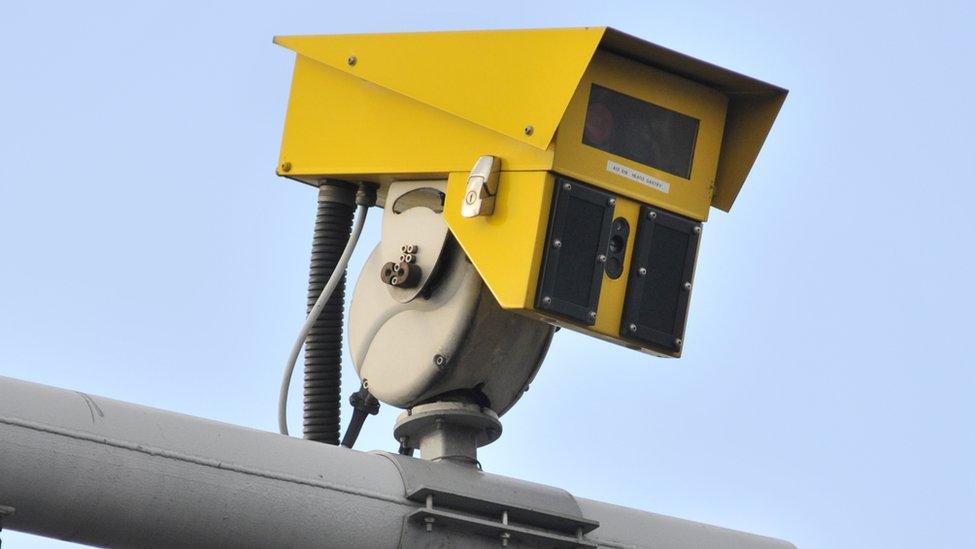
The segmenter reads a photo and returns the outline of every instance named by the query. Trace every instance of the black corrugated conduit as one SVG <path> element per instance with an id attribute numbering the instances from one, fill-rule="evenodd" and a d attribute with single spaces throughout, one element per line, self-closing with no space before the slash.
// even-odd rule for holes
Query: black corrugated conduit
<path id="1" fill-rule="evenodd" d="M 327 181 L 320 187 L 311 258 L 306 319 L 291 351 L 285 370 L 279 395 L 278 421 L 281 434 L 288 434 L 286 414 L 288 390 L 294 367 L 303 344 L 305 348 L 304 402 L 304 436 L 308 439 L 335 445 L 339 443 L 341 394 L 341 361 L 346 267 L 364 225 L 367 210 L 376 200 L 375 190 L 362 184 L 357 192 L 354 186 L 344 182 Z M 355 206 L 359 216 L 352 225 Z"/>

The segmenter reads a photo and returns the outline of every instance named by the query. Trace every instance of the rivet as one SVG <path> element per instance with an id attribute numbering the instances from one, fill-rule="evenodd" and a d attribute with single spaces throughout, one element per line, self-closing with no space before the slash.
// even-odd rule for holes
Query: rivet
<path id="1" fill-rule="evenodd" d="M 608 201 L 608 205 L 613 206 L 614 206 L 616 201 L 615 200 L 614 198 L 610 198 Z"/>
<path id="2" fill-rule="evenodd" d="M 281 165 L 281 170 L 284 172 L 289 172 L 292 168 L 292 164 L 289 162 L 283 162 Z"/>
<path id="3" fill-rule="evenodd" d="M 590 311 L 588 315 L 591 320 L 595 320 L 597 316 L 597 313 L 594 311 Z"/>
<path id="4" fill-rule="evenodd" d="M 601 263 L 605 263 L 607 258 L 606 255 L 601 254 L 597 256 L 597 261 Z"/>
<path id="5" fill-rule="evenodd" d="M 561 240 L 555 238 L 552 244 L 554 248 L 560 248 L 562 244 Z"/>
<path id="6" fill-rule="evenodd" d="M 563 189 L 568 191 L 572 189 L 572 185 L 569 183 L 564 183 L 562 187 Z"/>
<path id="7" fill-rule="evenodd" d="M 702 232 L 702 227 L 699 225 L 698 225 L 694 227 L 693 231 L 697 234 L 701 234 Z"/>
<path id="8" fill-rule="evenodd" d="M 534 131 L 534 127 L 532 125 L 528 125 L 523 129 L 525 136 L 529 136 L 533 135 Z"/>
<path id="9" fill-rule="evenodd" d="M 446 360 L 444 356 L 440 354 L 436 354 L 434 357 L 433 361 L 436 366 L 443 366 L 446 362 Z"/>
<path id="10" fill-rule="evenodd" d="M 675 339 L 674 342 L 675 346 L 679 348 L 682 346 L 682 341 L 679 337 L 678 339 Z"/>
<path id="11" fill-rule="evenodd" d="M 543 303 L 546 304 L 550 304 L 551 302 L 551 297 L 547 296 L 544 296 L 542 300 Z"/>
<path id="12" fill-rule="evenodd" d="M 352 55 L 347 58 L 347 64 L 350 66 L 354 66 L 357 62 L 357 57 L 354 55 Z"/>
<path id="13" fill-rule="evenodd" d="M 692 285 L 691 282 L 685 282 L 683 286 L 686 291 L 690 291 L 692 289 Z"/>
<path id="14" fill-rule="evenodd" d="M 638 275 L 641 276 L 645 276 L 647 273 L 647 269 L 644 267 L 640 267 L 638 270 Z"/>
<path id="15" fill-rule="evenodd" d="M 657 217 L 657 213 L 653 211 L 649 211 L 648 214 L 648 218 L 650 219 L 654 219 Z"/>
<path id="16" fill-rule="evenodd" d="M 632 332 L 636 332 L 638 327 L 636 326 L 638 325 L 631 323 L 628 328 Z"/>

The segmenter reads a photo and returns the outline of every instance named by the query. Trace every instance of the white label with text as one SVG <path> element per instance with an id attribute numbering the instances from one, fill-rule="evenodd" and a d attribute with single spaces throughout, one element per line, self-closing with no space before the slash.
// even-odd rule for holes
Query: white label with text
<path id="1" fill-rule="evenodd" d="M 606 168 L 609 172 L 626 177 L 632 180 L 660 191 L 664 193 L 669 193 L 670 185 L 666 182 L 660 180 L 649 175 L 609 160 Z"/>

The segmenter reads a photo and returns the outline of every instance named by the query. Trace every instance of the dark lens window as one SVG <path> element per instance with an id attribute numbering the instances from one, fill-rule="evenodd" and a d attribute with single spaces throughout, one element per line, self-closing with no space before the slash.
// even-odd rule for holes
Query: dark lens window
<path id="1" fill-rule="evenodd" d="M 586 145 L 611 153 L 686 179 L 690 178 L 691 167 L 699 125 L 699 120 L 648 102 L 593 84 L 590 92 L 582 142 Z"/>

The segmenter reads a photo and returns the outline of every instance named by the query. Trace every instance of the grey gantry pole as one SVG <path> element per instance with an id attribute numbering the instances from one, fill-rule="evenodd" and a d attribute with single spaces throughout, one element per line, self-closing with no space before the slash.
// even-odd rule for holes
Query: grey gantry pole
<path id="1" fill-rule="evenodd" d="M 579 498 L 562 490 L 482 472 L 473 467 L 449 463 L 437 463 L 385 453 L 366 453 L 173 413 L 71 391 L 0 377 L 0 507 L 8 511 L 3 527 L 85 544 L 113 547 L 311 547 L 380 548 L 441 546 L 474 547 L 593 547 L 678 549 L 712 547 L 749 549 L 792 547 L 781 541 Z"/>

